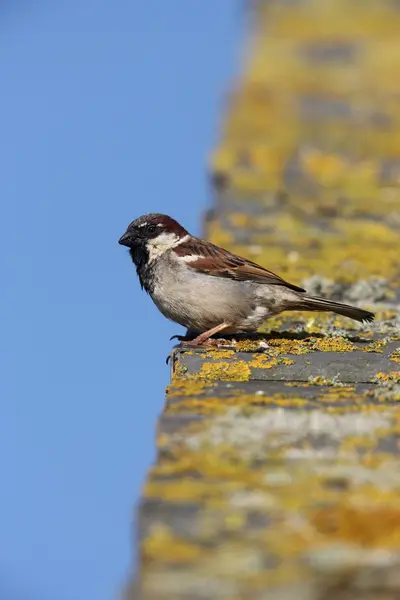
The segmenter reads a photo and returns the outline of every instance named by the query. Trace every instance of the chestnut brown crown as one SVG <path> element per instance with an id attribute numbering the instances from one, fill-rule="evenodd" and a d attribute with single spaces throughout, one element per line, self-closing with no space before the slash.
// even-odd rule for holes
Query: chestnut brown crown
<path id="1" fill-rule="evenodd" d="M 120 238 L 118 243 L 131 248 L 142 244 L 150 239 L 156 238 L 163 233 L 173 233 L 181 238 L 189 234 L 177 221 L 167 215 L 156 213 L 149 213 L 138 218 L 130 223 L 126 231 Z"/>

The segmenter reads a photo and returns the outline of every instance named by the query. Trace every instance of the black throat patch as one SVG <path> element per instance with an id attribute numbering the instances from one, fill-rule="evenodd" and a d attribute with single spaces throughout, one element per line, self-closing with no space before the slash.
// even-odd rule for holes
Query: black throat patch
<path id="1" fill-rule="evenodd" d="M 143 289 L 147 292 L 151 292 L 154 284 L 153 280 L 152 269 L 149 265 L 148 261 L 149 257 L 148 251 L 146 247 L 141 245 L 133 248 L 130 248 L 129 252 L 132 260 L 135 264 L 141 287 Z"/>

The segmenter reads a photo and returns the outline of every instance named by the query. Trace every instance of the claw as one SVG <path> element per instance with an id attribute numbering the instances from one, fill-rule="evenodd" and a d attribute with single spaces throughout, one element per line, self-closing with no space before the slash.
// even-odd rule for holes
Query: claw
<path id="1" fill-rule="evenodd" d="M 174 348 L 168 356 L 167 356 L 165 361 L 167 366 L 168 366 L 169 362 L 172 361 L 171 363 L 171 367 L 173 367 L 173 359 L 175 350 Z"/>
<path id="2" fill-rule="evenodd" d="M 166 357 L 166 366 L 170 365 L 170 375 L 172 381 L 173 372 L 174 368 L 175 357 L 179 352 L 180 348 L 179 346 L 175 346 L 172 350 L 170 354 Z"/>
<path id="3" fill-rule="evenodd" d="M 176 340 L 181 341 L 185 339 L 185 336 L 176 335 L 172 335 L 174 336 L 170 337 L 170 341 L 175 340 L 173 339 L 178 339 Z"/>

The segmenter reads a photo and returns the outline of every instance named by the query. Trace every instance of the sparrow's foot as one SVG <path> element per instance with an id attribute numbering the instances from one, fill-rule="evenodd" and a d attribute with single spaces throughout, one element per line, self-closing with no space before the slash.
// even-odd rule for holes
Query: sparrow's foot
<path id="1" fill-rule="evenodd" d="M 224 338 L 210 338 L 202 342 L 197 342 L 190 337 L 178 336 L 172 336 L 176 339 L 180 340 L 180 344 L 173 349 L 166 359 L 167 366 L 171 360 L 171 364 L 172 370 L 175 357 L 181 349 L 207 348 L 228 349 L 236 350 L 236 344 L 235 340 L 228 340 Z"/>
<path id="2" fill-rule="evenodd" d="M 170 341 L 176 339 L 180 342 L 189 341 L 193 339 L 193 336 L 183 335 L 185 336 L 179 335 L 175 335 L 171 337 L 170 336 Z"/>
<path id="3" fill-rule="evenodd" d="M 181 345 L 177 346 L 175 346 L 170 353 L 166 358 L 166 364 L 167 366 L 170 362 L 171 360 L 171 375 L 172 377 L 172 372 L 174 367 L 174 363 L 176 355 L 178 354 L 181 348 Z"/>
<path id="4" fill-rule="evenodd" d="M 167 365 L 171 359 L 172 371 L 175 355 L 180 349 L 191 348 L 208 348 L 212 347 L 229 348 L 229 346 L 221 345 L 221 341 L 227 341 L 220 339 L 213 339 L 210 337 L 228 328 L 230 324 L 224 322 L 208 330 L 193 338 L 191 330 L 187 330 L 186 336 L 173 336 L 171 340 L 175 338 L 180 341 L 178 348 L 174 348 L 171 354 L 167 357 L 166 361 Z"/>

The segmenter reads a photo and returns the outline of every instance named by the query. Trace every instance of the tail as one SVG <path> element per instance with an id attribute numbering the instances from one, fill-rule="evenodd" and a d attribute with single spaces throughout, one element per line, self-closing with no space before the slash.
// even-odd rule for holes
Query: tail
<path id="1" fill-rule="evenodd" d="M 365 321 L 370 322 L 374 320 L 374 313 L 349 305 L 317 297 L 309 296 L 301 297 L 300 302 L 293 308 L 296 310 L 319 311 L 331 311 L 335 313 L 361 322 Z"/>

